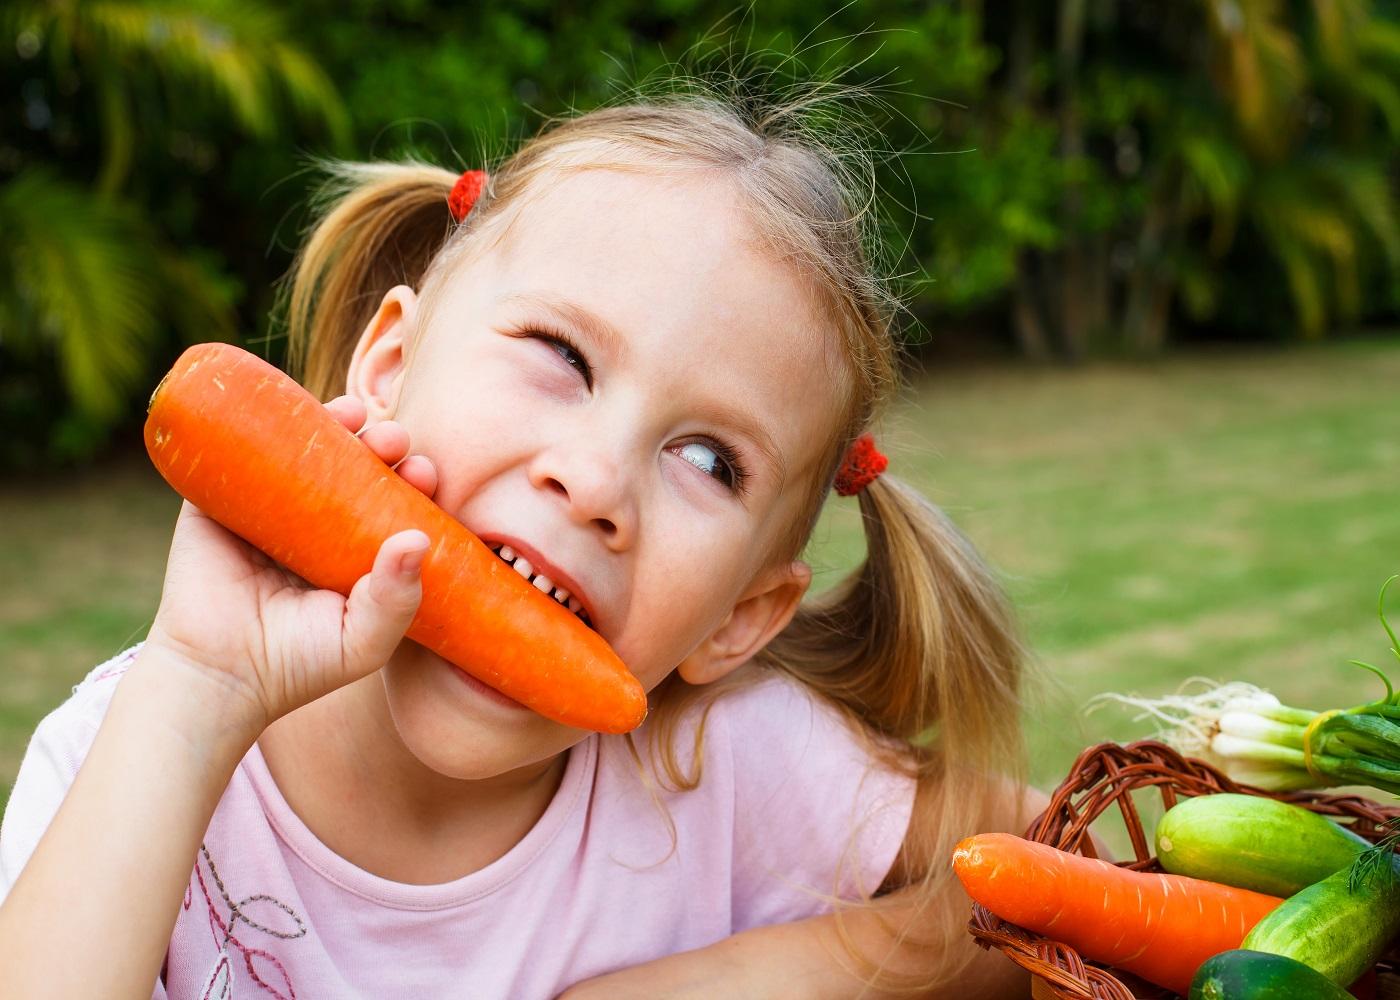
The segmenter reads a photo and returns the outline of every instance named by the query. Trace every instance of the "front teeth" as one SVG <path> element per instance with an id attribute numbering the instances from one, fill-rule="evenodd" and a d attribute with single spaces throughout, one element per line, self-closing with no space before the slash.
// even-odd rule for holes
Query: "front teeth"
<path id="1" fill-rule="evenodd" d="M 540 591 L 553 597 L 558 602 L 566 606 L 569 611 L 583 618 L 581 602 L 562 587 L 556 587 L 544 574 L 536 574 L 533 567 L 525 557 L 517 554 L 510 546 L 504 545 L 491 546 L 498 556 L 509 564 L 524 578 Z"/>

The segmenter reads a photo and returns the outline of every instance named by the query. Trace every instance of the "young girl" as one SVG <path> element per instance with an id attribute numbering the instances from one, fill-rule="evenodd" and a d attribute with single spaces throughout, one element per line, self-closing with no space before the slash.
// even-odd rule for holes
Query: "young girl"
<path id="1" fill-rule="evenodd" d="M 304 247 L 291 293 L 291 339 L 304 383 L 398 472 L 600 632 L 650 692 L 651 716 L 633 735 L 606 738 L 548 722 L 403 637 L 421 596 L 416 572 L 429 540 L 417 530 L 393 535 L 349 597 L 308 588 L 186 503 L 177 521 L 160 605 L 145 643 L 95 670 L 36 731 L 10 799 L 0 840 L 0 995 L 8 997 L 841 997 L 910 989 L 957 998 L 1025 995 L 1011 962 L 975 951 L 964 928 L 968 905 L 946 874 L 951 843 L 974 830 L 1024 828 L 1028 799 L 998 771 L 1017 759 L 1019 647 L 1002 595 L 970 547 L 937 510 L 887 474 L 864 436 L 897 382 L 891 304 L 863 249 L 867 218 L 837 154 L 798 134 L 793 107 L 745 117 L 719 99 L 693 94 L 612 107 L 553 124 L 484 178 L 416 165 L 347 167 L 352 186 Z M 869 556 L 842 588 L 803 604 L 812 573 L 798 558 L 832 489 L 859 495 Z"/>

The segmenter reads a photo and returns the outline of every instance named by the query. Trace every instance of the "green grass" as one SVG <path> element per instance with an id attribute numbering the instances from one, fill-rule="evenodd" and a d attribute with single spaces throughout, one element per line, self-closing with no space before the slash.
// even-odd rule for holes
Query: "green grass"
<path id="1" fill-rule="evenodd" d="M 1088 699 L 1102 691 L 1166 693 L 1191 676 L 1249 680 L 1273 690 L 1288 703 L 1322 707 L 1362 702 L 1382 692 L 1376 678 L 1344 663 L 1353 656 L 1383 665 L 1388 644 L 1374 612 L 1378 587 L 1400 567 L 1400 410 L 1393 402 L 1400 379 L 1400 343 L 1366 342 L 1289 351 L 1184 357 L 1152 365 L 1101 366 L 1078 371 L 950 372 L 921 379 L 889 423 L 893 470 L 919 485 L 952 515 L 1004 575 L 1035 652 L 1041 683 L 1027 715 L 1033 778 L 1045 786 L 1059 782 L 1078 750 L 1094 742 L 1151 734 L 1122 711 L 1082 712 Z M 857 521 L 849 500 L 830 512 L 816 551 L 833 579 L 858 553 Z"/>
<path id="2" fill-rule="evenodd" d="M 1379 585 L 1400 567 L 1400 409 L 1393 402 L 1400 379 L 1400 341 L 1371 341 L 1283 351 L 1184 356 L 1157 364 L 1094 366 L 1076 371 L 958 370 L 921 377 L 892 415 L 882 437 L 898 474 L 919 485 L 967 531 L 1004 575 L 1035 652 L 1041 680 L 1027 715 L 1035 781 L 1056 784 L 1077 752 L 1088 743 L 1148 734 L 1123 712 L 1081 713 L 1085 701 L 1101 691 L 1164 693 L 1192 675 L 1245 679 L 1268 687 L 1289 703 L 1319 707 L 1358 703 L 1378 694 L 1378 680 L 1344 663 L 1353 657 L 1384 663 L 1386 644 L 1373 610 Z M 75 478 L 0 487 L 0 720 L 0 787 L 8 789 L 30 731 L 89 668 L 144 633 L 157 604 L 176 499 L 136 455 Z M 854 501 L 831 504 L 811 549 L 820 587 L 829 586 L 860 554 Z"/>
<path id="3" fill-rule="evenodd" d="M 87 474 L 20 483 L 6 481 L 0 489 L 0 624 L 0 794 L 6 799 L 28 738 L 40 718 L 59 704 L 90 668 L 143 636 L 158 603 L 164 564 L 178 499 L 138 457 L 107 463 Z"/>

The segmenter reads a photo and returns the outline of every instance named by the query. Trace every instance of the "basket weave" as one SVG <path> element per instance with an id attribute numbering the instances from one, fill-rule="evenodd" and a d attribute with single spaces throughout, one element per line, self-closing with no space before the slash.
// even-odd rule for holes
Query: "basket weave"
<path id="1" fill-rule="evenodd" d="M 1117 805 L 1133 846 L 1134 858 L 1119 865 L 1133 870 L 1162 872 L 1152 851 L 1131 791 L 1156 788 L 1166 810 L 1180 799 L 1218 792 L 1233 792 L 1265 796 L 1295 804 L 1322 815 L 1350 821 L 1350 829 L 1373 842 L 1383 836 L 1386 821 L 1400 815 L 1400 807 L 1387 807 L 1356 795 L 1329 795 L 1311 791 L 1276 793 L 1238 784 L 1203 761 L 1185 757 L 1159 741 L 1141 741 L 1126 745 L 1104 743 L 1085 750 L 1075 762 L 1066 780 L 1053 792 L 1048 808 L 1030 825 L 1025 838 L 1086 856 L 1098 857 L 1088 831 L 1090 824 L 1112 806 Z M 1063 1000 L 1156 1000 L 1176 995 L 1123 973 L 1086 963 L 1070 946 L 1044 938 L 1000 919 L 975 902 L 968 930 L 983 948 L 995 947 L 1039 979 L 1036 994 Z M 1380 964 L 1383 971 L 1393 966 L 1389 959 Z"/>

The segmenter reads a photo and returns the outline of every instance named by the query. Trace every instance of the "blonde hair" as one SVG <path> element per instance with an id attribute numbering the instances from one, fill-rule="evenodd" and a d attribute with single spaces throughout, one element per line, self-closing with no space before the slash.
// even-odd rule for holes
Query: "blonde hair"
<path id="1" fill-rule="evenodd" d="M 820 298 L 847 363 L 820 475 L 807 485 L 802 515 L 769 554 L 776 560 L 797 558 L 815 525 L 843 454 L 853 439 L 873 424 L 898 385 L 899 357 L 895 326 L 901 303 L 879 271 L 870 157 L 819 137 L 803 121 L 813 106 L 830 111 L 832 96 L 805 96 L 767 105 L 692 82 L 665 94 L 553 120 L 490 172 L 489 184 L 462 225 L 453 225 L 445 203 L 458 174 L 422 163 L 340 165 L 338 200 L 317 226 L 295 264 L 288 305 L 290 361 L 306 386 L 323 400 L 341 392 L 352 351 L 386 290 L 399 282 L 418 288 L 424 300 L 463 260 L 494 242 L 537 186 L 562 171 L 605 168 L 652 171 L 695 169 L 722 172 L 742 194 L 756 228 L 774 254 L 791 264 Z M 801 607 L 788 627 L 761 653 L 757 666 L 787 673 L 841 711 L 889 763 L 914 775 L 922 795 L 941 804 L 936 823 L 912 825 L 905 849 L 932 861 L 916 880 L 929 933 L 919 939 L 949 958 L 931 977 L 944 982 L 967 953 L 959 893 L 951 889 L 946 861 L 956 840 L 995 820 L 1009 774 L 1019 778 L 1022 759 L 1019 692 L 1023 653 L 1008 604 L 990 571 L 947 517 L 910 487 L 885 474 L 858 497 L 867 541 L 867 558 L 842 585 Z M 701 775 L 681 773 L 671 738 L 683 708 L 701 699 L 701 711 L 754 672 L 738 671 L 718 683 L 695 689 L 669 677 L 651 720 L 664 771 L 677 788 L 694 787 Z M 880 987 L 928 988 L 931 979 L 897 983 L 887 974 Z M 872 961 L 864 965 L 873 982 L 878 972 Z"/>

